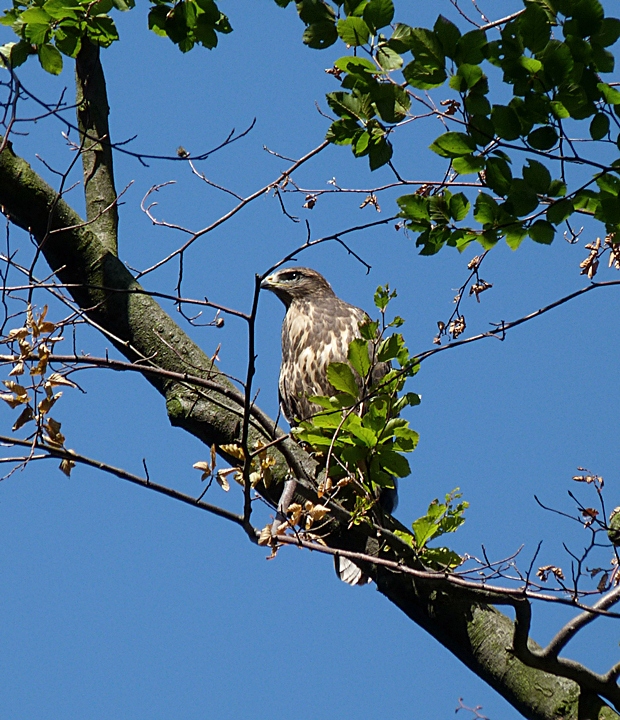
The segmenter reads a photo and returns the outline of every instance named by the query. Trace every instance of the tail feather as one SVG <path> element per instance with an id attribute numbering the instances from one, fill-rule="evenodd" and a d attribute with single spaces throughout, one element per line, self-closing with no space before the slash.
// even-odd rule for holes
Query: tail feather
<path id="1" fill-rule="evenodd" d="M 364 573 L 356 564 L 347 558 L 336 556 L 334 559 L 336 573 L 341 581 L 353 586 L 367 584 L 370 580 L 369 576 Z"/>

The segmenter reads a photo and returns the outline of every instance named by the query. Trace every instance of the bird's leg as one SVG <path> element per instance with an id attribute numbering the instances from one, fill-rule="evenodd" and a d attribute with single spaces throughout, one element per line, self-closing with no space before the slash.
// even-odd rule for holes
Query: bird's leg
<path id="1" fill-rule="evenodd" d="M 287 521 L 287 511 L 292 499 L 297 486 L 297 481 L 293 476 L 285 481 L 284 486 L 278 505 L 276 516 L 272 526 L 272 536 L 276 536 L 281 525 Z"/>

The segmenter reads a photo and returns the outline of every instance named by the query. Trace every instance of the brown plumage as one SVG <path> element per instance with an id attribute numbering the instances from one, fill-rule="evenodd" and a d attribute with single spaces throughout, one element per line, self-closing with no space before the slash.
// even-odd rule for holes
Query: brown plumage
<path id="1" fill-rule="evenodd" d="M 285 305 L 286 313 L 282 327 L 282 360 L 279 379 L 280 402 L 283 414 L 292 426 L 312 416 L 320 407 L 308 401 L 308 397 L 315 395 L 330 396 L 337 393 L 327 379 L 327 368 L 331 362 L 347 362 L 349 343 L 360 336 L 359 323 L 368 318 L 364 311 L 338 298 L 325 278 L 311 268 L 295 267 L 280 270 L 262 281 L 261 287 L 275 293 Z M 337 558 L 336 569 L 339 577 L 350 584 L 361 584 L 367 580 L 359 568 L 343 558 Z M 380 500 L 382 507 L 390 513 L 396 505 L 396 489 L 382 491 Z M 372 379 L 375 384 L 390 368 L 385 362 L 375 365 Z"/>
<path id="2" fill-rule="evenodd" d="M 262 287 L 275 293 L 283 302 L 287 309 L 282 328 L 282 361 L 279 380 L 279 389 L 282 412 L 292 426 L 308 418 L 321 408 L 307 401 L 310 395 L 332 395 L 337 393 L 327 380 L 327 366 L 333 362 L 346 362 L 350 342 L 360 336 L 358 324 L 368 317 L 364 311 L 339 299 L 323 276 L 309 268 L 288 268 L 279 271 L 262 282 Z"/>

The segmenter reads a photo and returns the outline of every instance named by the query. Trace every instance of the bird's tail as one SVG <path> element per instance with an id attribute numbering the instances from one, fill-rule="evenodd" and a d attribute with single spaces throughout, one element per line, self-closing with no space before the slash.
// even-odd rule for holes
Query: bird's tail
<path id="1" fill-rule="evenodd" d="M 347 558 L 336 556 L 334 559 L 336 573 L 341 581 L 353 586 L 367 584 L 370 580 L 369 576 L 364 573 L 356 564 Z"/>

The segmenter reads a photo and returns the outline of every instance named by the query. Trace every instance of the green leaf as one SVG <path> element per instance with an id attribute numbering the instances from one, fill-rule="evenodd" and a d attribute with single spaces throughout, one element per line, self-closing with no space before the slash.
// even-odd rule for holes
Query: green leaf
<path id="1" fill-rule="evenodd" d="M 381 167 L 389 162 L 393 153 L 392 144 L 383 137 L 371 143 L 369 147 L 369 165 L 371 172 Z"/>
<path id="2" fill-rule="evenodd" d="M 34 23 L 37 24 L 44 24 L 49 25 L 53 18 L 41 7 L 34 7 L 23 11 L 19 17 L 21 21 L 26 24 Z"/>
<path id="3" fill-rule="evenodd" d="M 518 117 L 515 111 L 512 107 L 499 105 L 493 105 L 491 117 L 497 135 L 504 140 L 514 140 L 520 137 L 521 133 L 521 125 Z"/>
<path id="4" fill-rule="evenodd" d="M 350 17 L 339 20 L 337 26 L 337 31 L 338 35 L 345 43 L 351 47 L 361 46 L 367 43 L 370 35 L 370 31 L 367 25 L 362 18 L 356 17 Z"/>
<path id="5" fill-rule="evenodd" d="M 346 428 L 349 433 L 362 442 L 363 445 L 368 448 L 374 448 L 377 443 L 377 437 L 373 430 L 351 422 Z M 358 416 L 350 416 L 352 419 Z"/>
<path id="6" fill-rule="evenodd" d="M 533 52 L 537 53 L 543 50 L 549 42 L 551 35 L 551 25 L 546 12 L 538 5 L 532 3 L 527 5 L 524 13 L 520 15 L 517 21 L 523 42 L 526 47 Z"/>
<path id="7" fill-rule="evenodd" d="M 153 6 L 148 13 L 148 27 L 156 34 L 163 37 L 167 37 L 166 24 L 167 15 L 169 10 L 165 5 L 160 5 L 158 6 Z"/>
<path id="8" fill-rule="evenodd" d="M 51 29 L 49 24 L 42 24 L 31 22 L 24 26 L 24 35 L 27 40 L 34 45 L 41 45 L 46 42 Z"/>
<path id="9" fill-rule="evenodd" d="M 600 31 L 604 14 L 604 10 L 599 0 L 580 0 L 573 5 L 571 14 L 578 24 L 582 37 L 588 37 Z"/>
<path id="10" fill-rule="evenodd" d="M 199 42 L 208 49 L 212 49 L 216 47 L 218 43 L 218 38 L 213 26 L 202 14 L 197 19 L 196 25 L 194 29 L 194 34 L 195 40 Z"/>
<path id="11" fill-rule="evenodd" d="M 485 159 L 481 156 L 468 155 L 459 157 L 453 159 L 452 166 L 455 171 L 461 175 L 477 173 L 485 168 Z"/>
<path id="12" fill-rule="evenodd" d="M 574 60 L 568 45 L 557 40 L 550 40 L 543 53 L 540 54 L 539 59 L 543 62 L 545 75 L 553 85 L 559 85 L 571 77 L 574 67 Z"/>
<path id="13" fill-rule="evenodd" d="M 463 563 L 463 558 L 453 551 L 443 546 L 438 548 L 426 548 L 423 557 L 423 561 L 426 566 L 436 570 L 453 570 Z"/>
<path id="14" fill-rule="evenodd" d="M 397 197 L 397 203 L 401 209 L 400 217 L 426 222 L 430 222 L 429 207 L 429 200 L 421 195 L 413 194 Z"/>
<path id="15" fill-rule="evenodd" d="M 51 74 L 58 75 L 61 73 L 63 66 L 63 62 L 61 54 L 57 48 L 50 44 L 44 44 L 38 47 L 37 51 L 40 63 L 44 70 Z"/>
<path id="16" fill-rule="evenodd" d="M 555 225 L 557 225 L 565 221 L 574 211 L 573 203 L 568 199 L 563 199 L 553 203 L 547 210 L 546 215 L 547 220 Z"/>
<path id="17" fill-rule="evenodd" d="M 306 25 L 326 21 L 333 21 L 335 17 L 334 9 L 322 0 L 300 0 L 297 4 L 297 8 L 300 18 Z"/>
<path id="18" fill-rule="evenodd" d="M 351 365 L 358 373 L 363 378 L 365 378 L 371 366 L 369 352 L 368 341 L 362 338 L 357 338 L 350 343 L 348 353 L 348 359 Z"/>
<path id="19" fill-rule="evenodd" d="M 359 389 L 357 383 L 350 366 L 346 363 L 329 363 L 327 371 L 327 378 L 329 382 L 335 389 L 353 396 L 357 398 L 359 394 Z"/>
<path id="20" fill-rule="evenodd" d="M 537 196 L 533 189 L 528 183 L 518 178 L 513 180 L 507 199 L 506 206 L 506 210 L 512 214 L 518 216 L 524 216 L 533 212 L 539 204 Z"/>
<path id="21" fill-rule="evenodd" d="M 412 47 L 411 51 L 415 59 L 430 68 L 444 68 L 445 64 L 445 57 L 443 49 L 438 37 L 435 33 L 425 28 L 413 28 L 411 35 Z"/>
<path id="22" fill-rule="evenodd" d="M 324 49 L 334 44 L 338 38 L 338 33 L 334 21 L 325 20 L 320 22 L 312 23 L 307 26 L 302 36 L 303 43 L 309 47 L 315 49 Z"/>
<path id="23" fill-rule="evenodd" d="M 610 73 L 614 71 L 615 65 L 615 60 L 614 56 L 610 51 L 599 46 L 596 45 L 592 47 L 592 55 L 593 65 L 599 73 Z"/>
<path id="24" fill-rule="evenodd" d="M 411 472 L 409 464 L 406 458 L 397 452 L 382 445 L 377 452 L 377 457 L 382 469 L 383 469 L 392 475 L 402 478 L 407 477 Z"/>
<path id="25" fill-rule="evenodd" d="M 396 529 L 393 533 L 398 537 L 404 542 L 411 547 L 413 546 L 414 537 L 408 532 Z"/>
<path id="26" fill-rule="evenodd" d="M 371 88 L 370 93 L 376 110 L 384 121 L 390 123 L 397 123 L 404 119 L 410 107 L 410 98 L 403 88 L 393 83 L 376 83 Z"/>
<path id="27" fill-rule="evenodd" d="M 368 154 L 369 150 L 369 145 L 371 137 L 368 132 L 365 131 L 360 133 L 353 139 L 352 146 L 353 152 L 356 157 L 359 157 Z"/>
<path id="28" fill-rule="evenodd" d="M 428 515 L 417 519 L 413 522 L 412 527 L 416 542 L 416 546 L 421 549 L 422 548 L 439 533 L 439 527 L 434 517 Z"/>
<path id="29" fill-rule="evenodd" d="M 430 145 L 430 149 L 442 157 L 451 158 L 468 155 L 470 155 L 476 148 L 475 144 L 469 135 L 462 133 L 451 131 L 440 136 Z"/>
<path id="30" fill-rule="evenodd" d="M 377 353 L 377 359 L 381 362 L 388 362 L 397 357 L 401 348 L 402 348 L 403 342 L 402 336 L 394 333 L 382 341 L 379 346 Z"/>
<path id="31" fill-rule="evenodd" d="M 454 59 L 456 47 L 461 35 L 460 31 L 456 25 L 442 15 L 439 15 L 434 26 L 434 30 L 441 43 L 444 53 L 450 58 Z"/>
<path id="32" fill-rule="evenodd" d="M 54 40 L 56 46 L 61 52 L 70 57 L 75 58 L 81 47 L 81 38 L 78 29 L 61 27 L 56 32 Z"/>
<path id="33" fill-rule="evenodd" d="M 553 241 L 555 233 L 555 229 L 550 222 L 543 220 L 538 220 L 529 227 L 528 232 L 529 235 L 535 242 L 543 244 L 551 244 Z"/>
<path id="34" fill-rule="evenodd" d="M 487 146 L 494 139 L 495 133 L 495 128 L 490 118 L 480 115 L 475 115 L 469 119 L 468 129 L 476 145 L 483 147 Z"/>
<path id="35" fill-rule="evenodd" d="M 391 37 L 390 36 L 389 43 L 390 47 L 399 53 L 404 53 L 410 50 L 413 46 L 413 28 L 406 24 L 398 23 L 395 27 Z"/>
<path id="36" fill-rule="evenodd" d="M 78 19 L 78 12 L 83 9 L 78 0 L 48 0 L 43 4 L 43 8 L 46 13 L 52 17 L 59 20 L 74 19 Z"/>
<path id="37" fill-rule="evenodd" d="M 377 308 L 382 312 L 386 309 L 389 303 L 392 298 L 396 297 L 396 291 L 389 291 L 388 286 L 378 286 L 374 294 L 374 303 Z"/>
<path id="38" fill-rule="evenodd" d="M 363 10 L 363 18 L 367 25 L 375 31 L 388 25 L 392 22 L 394 15 L 394 5 L 392 0 L 370 0 Z"/>
<path id="39" fill-rule="evenodd" d="M 450 205 L 450 214 L 453 219 L 458 222 L 464 219 L 469 212 L 471 205 L 467 197 L 462 193 L 457 193 L 450 198 L 449 207 Z"/>
<path id="40" fill-rule="evenodd" d="M 521 224 L 515 223 L 515 224 L 508 226 L 505 231 L 505 240 L 510 249 L 515 250 L 517 249 L 528 234 L 526 229 Z"/>
<path id="41" fill-rule="evenodd" d="M 550 197 L 562 197 L 566 195 L 567 190 L 567 186 L 562 180 L 556 179 L 557 180 L 552 180 L 547 193 Z"/>
<path id="42" fill-rule="evenodd" d="M 474 209 L 474 217 L 476 221 L 484 225 L 493 224 L 497 218 L 499 213 L 499 207 L 496 201 L 489 195 L 481 191 L 476 198 Z"/>
<path id="43" fill-rule="evenodd" d="M 334 62 L 334 67 L 344 72 L 359 75 L 363 77 L 368 75 L 379 74 L 379 71 L 375 64 L 366 58 L 353 56 L 344 56 Z"/>
<path id="44" fill-rule="evenodd" d="M 558 140 L 558 136 L 555 128 L 548 126 L 544 126 L 534 130 L 528 135 L 527 140 L 530 146 L 539 150 L 549 150 L 557 144 Z"/>
<path id="45" fill-rule="evenodd" d="M 614 44 L 620 36 L 620 20 L 616 18 L 604 18 L 596 35 L 592 37 L 592 40 L 604 47 L 608 47 Z"/>
<path id="46" fill-rule="evenodd" d="M 355 119 L 368 120 L 368 115 L 359 96 L 349 93 L 339 91 L 326 94 L 326 99 L 329 106 L 338 116 L 349 119 Z"/>
<path id="47" fill-rule="evenodd" d="M 539 60 L 525 56 L 522 56 L 519 60 L 520 65 L 528 71 L 532 75 L 536 74 L 542 69 L 543 65 Z"/>
<path id="48" fill-rule="evenodd" d="M 590 124 L 590 135 L 593 140 L 601 140 L 608 134 L 610 127 L 610 123 L 609 116 L 599 111 L 593 118 Z"/>
<path id="49" fill-rule="evenodd" d="M 413 87 L 420 89 L 432 89 L 441 86 L 447 78 L 445 67 L 429 66 L 418 60 L 414 60 L 407 65 L 403 70 L 403 74 L 407 83 Z"/>
<path id="50" fill-rule="evenodd" d="M 16 43 L 9 43 L 1 47 L 3 59 L 8 57 L 11 67 L 14 68 L 18 67 L 24 63 L 32 52 L 32 46 L 24 40 L 21 40 Z"/>
<path id="51" fill-rule="evenodd" d="M 604 174 L 596 177 L 596 183 L 600 189 L 607 193 L 617 196 L 620 194 L 620 180 L 614 175 L 608 174 Z"/>
<path id="52" fill-rule="evenodd" d="M 479 65 L 475 65 L 464 63 L 458 67 L 457 75 L 463 78 L 466 88 L 470 89 L 476 85 L 483 77 L 483 72 Z"/>
<path id="53" fill-rule="evenodd" d="M 559 101 L 555 100 L 550 103 L 553 112 L 556 118 L 561 119 L 565 119 L 570 117 L 570 114 L 567 108 Z"/>
<path id="54" fill-rule="evenodd" d="M 473 30 L 460 37 L 456 44 L 455 51 L 453 56 L 459 65 L 463 63 L 478 65 L 484 60 L 484 52 L 487 44 L 487 40 L 485 32 L 481 30 Z"/>
<path id="55" fill-rule="evenodd" d="M 379 325 L 378 321 L 365 320 L 364 322 L 359 323 L 359 327 L 360 333 L 363 339 L 368 340 L 374 340 L 377 335 Z"/>
<path id="56" fill-rule="evenodd" d="M 595 212 L 595 218 L 609 225 L 617 226 L 620 222 L 620 202 L 617 196 L 601 193 L 600 203 L 599 206 Z"/>
<path id="57" fill-rule="evenodd" d="M 598 209 L 600 203 L 600 199 L 598 194 L 590 190 L 582 190 L 576 193 L 573 199 L 574 208 L 587 212 L 589 214 L 595 213 Z"/>
<path id="58" fill-rule="evenodd" d="M 402 56 L 386 45 L 381 45 L 376 53 L 376 59 L 382 69 L 388 71 L 400 68 L 403 64 Z"/>
<path id="59" fill-rule="evenodd" d="M 491 110 L 491 106 L 486 96 L 477 92 L 471 92 L 466 96 L 464 103 L 465 108 L 470 115 L 479 115 L 484 116 L 490 114 Z"/>
<path id="60" fill-rule="evenodd" d="M 503 195 L 507 194 L 511 187 L 512 181 L 512 173 L 508 164 L 503 158 L 495 157 L 490 157 L 487 161 L 486 165 L 485 182 L 489 188 L 499 195 Z"/>
<path id="61" fill-rule="evenodd" d="M 528 166 L 523 166 L 523 178 L 534 191 L 539 194 L 546 194 L 550 188 L 551 180 L 551 176 L 549 170 L 541 163 L 532 159 L 527 159 Z"/>
<path id="62" fill-rule="evenodd" d="M 408 427 L 403 427 L 395 429 L 394 433 L 394 448 L 402 452 L 411 452 L 416 448 L 419 441 L 419 434 L 415 431 Z"/>
<path id="63" fill-rule="evenodd" d="M 597 88 L 601 93 L 606 102 L 612 105 L 620 105 L 620 91 L 615 88 L 611 87 L 607 84 L 602 82 L 597 84 Z"/>
<path id="64" fill-rule="evenodd" d="M 356 120 L 350 119 L 342 119 L 332 123 L 326 134 L 326 139 L 333 144 L 342 145 L 351 144 L 353 139 L 361 130 L 360 126 Z"/>

